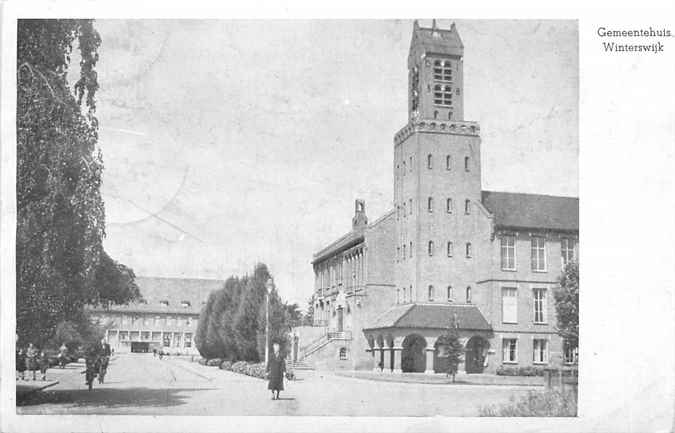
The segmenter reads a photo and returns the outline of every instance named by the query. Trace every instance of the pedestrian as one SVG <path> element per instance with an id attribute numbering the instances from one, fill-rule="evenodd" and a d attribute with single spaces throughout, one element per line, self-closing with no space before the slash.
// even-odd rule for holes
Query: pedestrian
<path id="1" fill-rule="evenodd" d="M 26 361 L 27 369 L 32 372 L 33 380 L 36 381 L 36 372 L 38 369 L 38 352 L 37 348 L 32 344 L 34 343 L 29 343 L 26 353 Z"/>
<path id="2" fill-rule="evenodd" d="M 58 359 L 59 361 L 60 368 L 63 369 L 67 363 L 67 355 L 68 349 L 64 342 L 62 344 L 59 349 Z"/>
<path id="3" fill-rule="evenodd" d="M 46 381 L 46 374 L 47 370 L 49 367 L 49 360 L 44 350 L 40 351 L 39 359 L 38 361 L 41 374 L 41 379 L 42 381 Z"/>
<path id="4" fill-rule="evenodd" d="M 268 389 L 272 391 L 272 400 L 279 400 L 279 392 L 284 389 L 283 381 L 285 370 L 285 360 L 280 351 L 280 347 L 279 343 L 273 343 L 273 352 L 268 361 L 267 369 L 268 377 L 269 375 Z"/>
<path id="5" fill-rule="evenodd" d="M 18 378 L 25 381 L 26 360 L 26 356 L 23 348 L 19 348 L 16 353 L 16 370 L 18 374 Z"/>
<path id="6" fill-rule="evenodd" d="M 153 357 L 157 357 L 157 349 L 155 348 L 153 348 Z"/>

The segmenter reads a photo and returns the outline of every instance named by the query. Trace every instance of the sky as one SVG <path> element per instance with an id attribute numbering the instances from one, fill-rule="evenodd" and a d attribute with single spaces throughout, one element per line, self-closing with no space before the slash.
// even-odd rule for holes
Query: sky
<path id="1" fill-rule="evenodd" d="M 313 289 L 312 253 L 350 231 L 355 198 L 365 199 L 368 218 L 373 221 L 393 207 L 393 135 L 407 123 L 407 59 L 413 20 L 283 21 L 169 20 L 99 20 L 95 23 L 102 39 L 98 72 L 97 114 L 100 123 L 99 142 L 105 166 L 102 190 L 106 212 L 105 249 L 113 258 L 133 268 L 136 275 L 224 279 L 249 272 L 258 261 L 269 265 L 282 298 L 305 307 Z M 456 21 L 457 29 L 464 43 L 465 119 L 481 122 L 482 189 L 571 196 L 578 196 L 578 34 L 576 21 Z M 440 27 L 448 29 L 452 21 L 437 20 Z"/>

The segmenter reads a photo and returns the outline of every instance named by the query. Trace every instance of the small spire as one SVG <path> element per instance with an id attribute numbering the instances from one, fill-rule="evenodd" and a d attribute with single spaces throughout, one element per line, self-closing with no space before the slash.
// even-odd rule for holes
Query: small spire
<path id="1" fill-rule="evenodd" d="M 436 23 L 436 19 L 432 19 L 432 30 L 436 30 L 437 28 Z"/>

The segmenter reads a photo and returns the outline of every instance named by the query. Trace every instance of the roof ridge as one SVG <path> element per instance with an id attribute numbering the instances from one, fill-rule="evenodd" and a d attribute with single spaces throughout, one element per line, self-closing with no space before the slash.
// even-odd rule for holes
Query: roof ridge
<path id="1" fill-rule="evenodd" d="M 547 197 L 562 198 L 579 199 L 579 197 L 577 196 L 556 195 L 550 194 L 533 193 L 525 192 L 502 191 L 486 190 L 481 190 L 482 193 L 489 193 L 506 194 L 510 194 L 525 195 L 534 196 Z"/>

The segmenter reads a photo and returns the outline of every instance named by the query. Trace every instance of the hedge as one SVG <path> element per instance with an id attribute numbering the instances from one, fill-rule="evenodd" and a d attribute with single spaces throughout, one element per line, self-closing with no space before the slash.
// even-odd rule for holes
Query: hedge
<path id="1" fill-rule="evenodd" d="M 544 368 L 540 367 L 514 367 L 502 366 L 497 369 L 496 374 L 503 376 L 543 376 L 544 372 Z"/>

